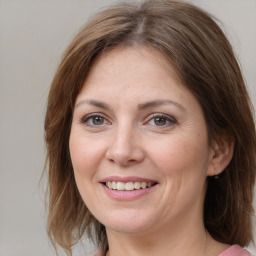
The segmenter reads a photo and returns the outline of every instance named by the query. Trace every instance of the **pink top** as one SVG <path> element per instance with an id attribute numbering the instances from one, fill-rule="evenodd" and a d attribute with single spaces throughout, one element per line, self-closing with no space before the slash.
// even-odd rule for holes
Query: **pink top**
<path id="1" fill-rule="evenodd" d="M 237 245 L 234 245 L 230 247 L 229 248 L 218 255 L 219 256 L 251 256 L 251 254 L 246 250 Z M 102 256 L 102 252 L 100 250 L 93 256 Z"/>
<path id="2" fill-rule="evenodd" d="M 219 256 L 251 256 L 251 254 L 246 250 L 237 245 L 234 245 L 230 247 L 229 248 L 218 255 Z"/>

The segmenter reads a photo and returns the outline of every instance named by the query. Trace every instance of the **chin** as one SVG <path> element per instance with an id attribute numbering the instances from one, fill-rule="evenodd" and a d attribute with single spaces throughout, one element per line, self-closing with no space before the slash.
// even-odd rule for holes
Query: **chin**
<path id="1" fill-rule="evenodd" d="M 109 215 L 101 216 L 98 220 L 105 226 L 107 230 L 113 230 L 116 232 L 128 234 L 132 234 L 141 233 L 151 228 L 154 222 L 151 220 L 155 218 L 153 218 L 144 214 L 129 211 L 126 213 L 123 211 L 119 211 L 121 212 L 116 212 Z"/>

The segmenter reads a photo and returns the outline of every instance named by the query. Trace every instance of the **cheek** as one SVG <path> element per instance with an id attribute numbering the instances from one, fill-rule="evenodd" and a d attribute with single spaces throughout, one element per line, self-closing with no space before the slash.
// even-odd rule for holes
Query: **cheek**
<path id="1" fill-rule="evenodd" d="M 169 175 L 173 178 L 178 177 L 176 178 L 187 176 L 198 176 L 203 174 L 207 172 L 208 154 L 208 149 L 206 140 L 191 139 L 191 137 L 177 137 L 169 141 L 167 140 L 163 141 L 160 145 L 152 147 L 151 155 L 154 160 L 155 164 L 158 165 L 158 169 L 165 175 L 168 177 Z"/>
<path id="2" fill-rule="evenodd" d="M 79 133 L 71 132 L 69 144 L 71 159 L 73 167 L 76 184 L 82 198 L 85 204 L 93 208 L 95 207 L 93 197 L 94 199 L 94 186 L 98 183 L 96 178 L 95 173 L 96 168 L 95 167 L 99 162 L 100 155 L 100 151 L 101 147 L 99 145 L 95 145 L 95 142 L 90 144 L 90 141 Z"/>
<path id="3" fill-rule="evenodd" d="M 79 133 L 71 132 L 69 144 L 69 146 L 71 158 L 72 163 L 75 174 L 75 176 L 79 176 L 81 178 L 85 177 L 92 176 L 95 168 L 93 168 L 97 163 L 98 165 L 99 160 L 102 156 L 102 146 L 98 140 L 98 144 L 96 140 L 90 141 L 90 139 L 86 138 L 80 134 Z"/>

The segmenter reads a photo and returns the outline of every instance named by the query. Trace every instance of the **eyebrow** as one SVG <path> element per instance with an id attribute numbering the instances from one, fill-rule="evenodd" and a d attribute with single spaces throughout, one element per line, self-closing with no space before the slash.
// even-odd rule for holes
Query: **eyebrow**
<path id="1" fill-rule="evenodd" d="M 138 105 L 138 109 L 141 110 L 153 107 L 164 105 L 173 105 L 180 109 L 180 110 L 185 111 L 185 109 L 183 106 L 176 102 L 171 100 L 164 99 L 162 100 L 156 100 L 143 103 Z M 107 104 L 103 102 L 95 100 L 83 100 L 79 102 L 78 102 L 75 107 L 76 108 L 83 104 L 87 104 L 95 106 L 100 108 L 109 110 L 111 109 L 110 105 Z"/>
<path id="2" fill-rule="evenodd" d="M 108 110 L 112 108 L 107 104 L 103 102 L 95 100 L 83 100 L 79 102 L 78 102 L 75 107 L 76 108 L 83 104 L 87 104 L 91 105 L 104 109 L 108 109 Z"/>
<path id="3" fill-rule="evenodd" d="M 164 99 L 162 100 L 156 100 L 148 102 L 141 104 L 138 105 L 138 109 L 144 109 L 158 106 L 165 105 L 173 105 L 180 109 L 180 110 L 185 111 L 185 108 L 183 106 L 176 102 L 171 100 Z"/>

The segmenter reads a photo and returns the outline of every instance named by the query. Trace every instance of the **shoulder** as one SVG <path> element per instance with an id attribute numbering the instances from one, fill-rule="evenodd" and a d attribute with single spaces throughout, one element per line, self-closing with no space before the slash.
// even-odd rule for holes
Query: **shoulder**
<path id="1" fill-rule="evenodd" d="M 251 254 L 246 250 L 237 245 L 233 245 L 226 250 L 219 254 L 219 256 L 251 256 Z"/>

